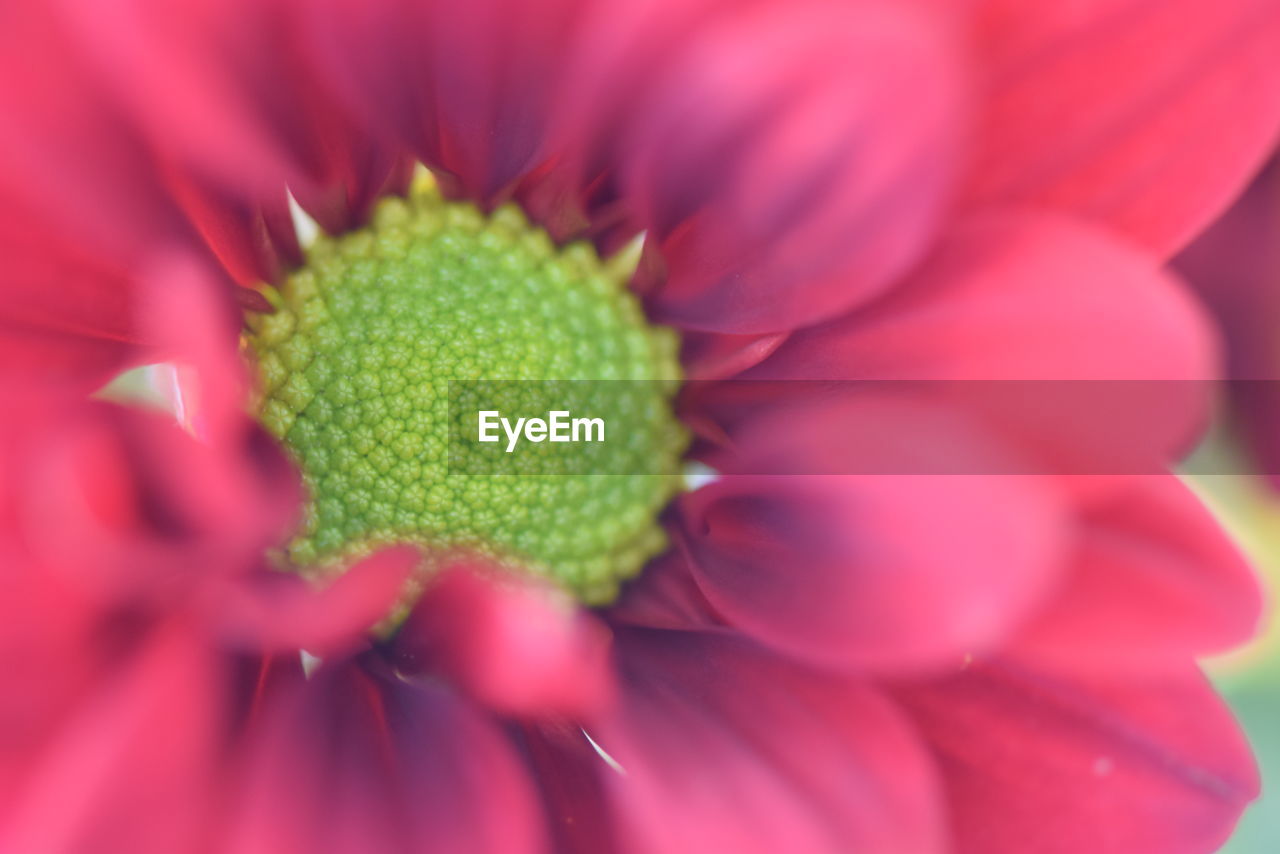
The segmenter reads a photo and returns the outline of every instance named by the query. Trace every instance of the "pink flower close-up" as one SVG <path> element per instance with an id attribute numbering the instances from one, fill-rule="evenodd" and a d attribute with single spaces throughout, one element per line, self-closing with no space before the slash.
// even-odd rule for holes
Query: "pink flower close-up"
<path id="1" fill-rule="evenodd" d="M 1231 206 L 1274 151 L 1280 131 L 1280 3 L 1270 0 L 789 0 L 15 0 L 0 7 L 0 853 L 380 854 L 384 852 L 855 852 L 871 854 L 1192 854 L 1219 850 L 1262 787 L 1249 741 L 1200 665 L 1251 640 L 1265 600 L 1250 563 L 1176 467 L 1210 426 L 1213 384 L 1268 347 L 1203 307 L 1273 305 L 1262 284 L 1234 274 L 1211 245 L 1180 256 L 1197 293 L 1166 266 Z"/>

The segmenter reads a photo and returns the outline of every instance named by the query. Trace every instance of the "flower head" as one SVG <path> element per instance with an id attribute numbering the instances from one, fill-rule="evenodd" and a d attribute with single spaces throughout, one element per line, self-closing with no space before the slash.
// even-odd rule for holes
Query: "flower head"
<path id="1" fill-rule="evenodd" d="M 0 704 L 0 849 L 35 851 L 1027 851 L 1199 852 L 1219 844 L 1258 787 L 1248 748 L 1193 660 L 1247 638 L 1260 606 L 1251 573 L 1201 504 L 1169 473 L 1062 473 L 1055 464 L 1096 451 L 1097 426 L 982 394 L 956 405 L 875 384 L 1204 380 L 1214 376 L 1214 343 L 1194 305 L 1159 265 L 1230 200 L 1280 124 L 1280 80 L 1268 70 L 1280 39 L 1280 13 L 1266 0 L 1092 1 L 1051 9 L 1015 2 L 551 0 L 126 1 L 110 7 L 55 1 L 0 11 L 0 184 L 5 271 L 0 344 L 25 370 L 0 372 L 0 400 L 17 415 L 0 426 L 0 665 L 41 676 Z M 583 472 L 455 470 L 451 383 L 638 383 L 607 403 L 640 426 Z M 1163 461 L 1182 449 L 1204 419 L 1200 399 L 1179 393 L 1158 413 L 1122 405 L 1108 418 Z M 165 363 L 181 377 L 179 419 L 85 395 L 129 364 Z M 867 471 L 866 462 L 902 448 L 943 448 L 964 470 Z M 712 467 L 714 476 L 682 482 L 681 458 Z"/>

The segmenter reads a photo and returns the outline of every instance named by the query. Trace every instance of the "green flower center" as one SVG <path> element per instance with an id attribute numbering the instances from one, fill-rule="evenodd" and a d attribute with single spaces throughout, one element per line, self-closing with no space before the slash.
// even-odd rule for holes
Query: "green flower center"
<path id="1" fill-rule="evenodd" d="M 667 544 L 656 517 L 678 489 L 685 434 L 672 413 L 671 397 L 680 373 L 673 331 L 649 325 L 626 283 L 630 270 L 620 257 L 604 263 L 586 243 L 559 248 L 512 205 L 486 216 L 471 205 L 443 200 L 429 181 L 421 181 L 407 197 L 382 200 L 369 227 L 337 237 L 320 237 L 308 251 L 306 264 L 269 295 L 277 311 L 250 317 L 249 345 L 256 355 L 261 383 L 260 420 L 287 447 L 300 467 L 309 496 L 302 525 L 282 557 L 292 568 L 328 574 L 384 545 L 411 541 L 433 556 L 471 550 L 554 579 L 590 605 L 614 599 L 620 581 L 633 575 Z M 627 410 L 644 422 L 615 429 L 605 445 L 593 448 L 594 469 L 570 474 L 476 474 L 450 470 L 450 384 L 510 380 L 663 380 L 628 384 L 645 399 Z"/>

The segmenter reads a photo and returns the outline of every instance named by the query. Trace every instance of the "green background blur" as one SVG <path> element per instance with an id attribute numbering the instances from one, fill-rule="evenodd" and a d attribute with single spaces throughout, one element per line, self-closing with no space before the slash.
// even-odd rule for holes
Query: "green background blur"
<path id="1" fill-rule="evenodd" d="M 1263 777 L 1263 796 L 1246 813 L 1233 839 L 1222 850 L 1228 854 L 1275 854 L 1280 851 L 1280 628 L 1273 616 L 1276 594 L 1280 587 L 1280 495 L 1268 488 L 1262 478 L 1237 475 L 1191 476 L 1191 482 L 1230 529 L 1261 571 L 1268 594 L 1268 608 L 1258 639 L 1248 647 L 1225 658 L 1208 662 L 1209 670 L 1241 720 L 1256 751 Z M 1229 442 L 1220 437 L 1212 439 L 1196 457 L 1236 456 Z M 1223 466 L 1216 471 L 1243 470 L 1237 467 Z"/>

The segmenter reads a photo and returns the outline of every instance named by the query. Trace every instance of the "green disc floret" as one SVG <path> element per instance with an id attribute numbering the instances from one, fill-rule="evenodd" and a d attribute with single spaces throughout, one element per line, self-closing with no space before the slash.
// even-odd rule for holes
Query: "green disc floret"
<path id="1" fill-rule="evenodd" d="M 309 497 L 301 527 L 281 557 L 290 567 L 328 573 L 384 545 L 411 541 L 436 554 L 473 550 L 553 579 L 590 604 L 608 602 L 620 583 L 666 546 L 657 516 L 679 487 L 685 434 L 672 413 L 671 397 L 680 373 L 673 331 L 650 325 L 626 284 L 629 267 L 619 259 L 603 262 L 587 243 L 558 248 L 543 230 L 532 227 L 514 205 L 487 216 L 470 204 L 444 200 L 429 181 L 422 180 L 407 197 L 382 200 L 369 227 L 337 237 L 322 236 L 309 248 L 305 265 L 268 294 L 276 312 L 250 316 L 249 344 L 256 357 L 261 386 L 260 421 L 284 443 L 301 468 Z M 627 466 L 597 465 L 593 472 L 545 474 L 473 474 L 449 469 L 451 381 L 660 380 L 633 386 L 647 400 L 629 402 L 630 411 L 644 413 L 645 424 L 611 436 L 609 448 L 592 452 L 627 459 Z"/>

